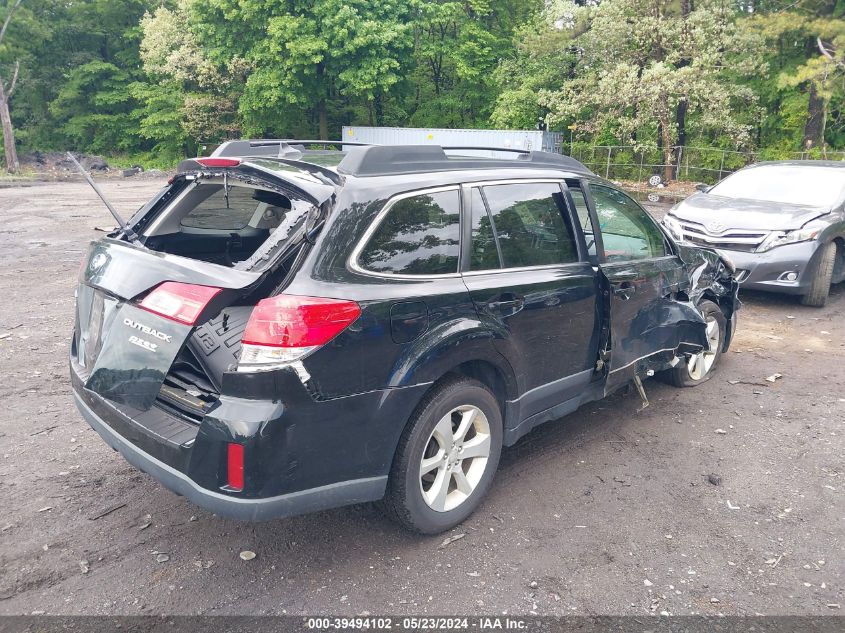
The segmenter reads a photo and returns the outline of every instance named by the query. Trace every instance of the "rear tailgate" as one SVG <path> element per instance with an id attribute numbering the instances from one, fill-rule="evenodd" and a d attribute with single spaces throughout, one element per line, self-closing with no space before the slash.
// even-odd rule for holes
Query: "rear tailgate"
<path id="1" fill-rule="evenodd" d="M 151 408 L 178 353 L 195 328 L 246 293 L 261 277 L 260 273 L 242 271 L 181 257 L 154 252 L 117 240 L 108 238 L 92 244 L 82 271 L 77 296 L 75 343 L 72 355 L 87 388 L 110 400 L 144 411 Z M 168 281 L 222 289 L 208 305 L 195 325 L 182 323 L 139 307 L 138 300 L 158 286 Z"/>

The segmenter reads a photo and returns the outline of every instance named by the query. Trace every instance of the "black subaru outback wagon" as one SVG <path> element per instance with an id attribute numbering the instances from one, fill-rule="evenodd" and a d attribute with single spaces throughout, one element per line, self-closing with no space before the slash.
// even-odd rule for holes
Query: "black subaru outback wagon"
<path id="1" fill-rule="evenodd" d="M 211 157 L 184 161 L 173 180 L 119 230 L 92 244 L 81 267 L 70 363 L 76 404 L 89 424 L 128 461 L 197 504 L 221 515 L 256 521 L 377 499 L 402 524 L 426 534 L 445 530 L 465 519 L 479 504 L 492 481 L 503 445 L 511 445 L 538 424 L 558 418 L 631 382 L 642 392 L 641 378 L 658 372 L 680 387 L 705 381 L 732 340 L 739 304 L 731 264 L 712 251 L 676 245 L 633 199 L 570 158 L 538 152 L 479 155 L 430 146 L 343 147 L 346 151 L 310 150 L 281 141 L 232 141 L 220 147 Z"/>

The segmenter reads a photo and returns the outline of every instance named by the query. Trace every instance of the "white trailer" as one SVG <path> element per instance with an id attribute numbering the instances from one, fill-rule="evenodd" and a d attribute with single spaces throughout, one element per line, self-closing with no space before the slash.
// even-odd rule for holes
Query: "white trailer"
<path id="1" fill-rule="evenodd" d="M 344 141 L 382 145 L 437 145 L 442 146 L 500 148 L 527 150 L 538 150 L 560 154 L 562 137 L 561 133 L 536 130 L 505 130 L 385 127 L 343 126 L 342 135 Z"/>

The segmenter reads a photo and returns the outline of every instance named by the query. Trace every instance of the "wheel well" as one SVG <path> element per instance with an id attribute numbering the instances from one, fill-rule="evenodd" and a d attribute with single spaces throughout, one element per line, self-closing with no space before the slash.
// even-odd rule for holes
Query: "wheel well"
<path id="1" fill-rule="evenodd" d="M 711 291 L 705 291 L 702 295 L 700 300 L 708 300 L 717 305 L 723 313 L 727 320 L 731 317 L 731 312 L 730 306 L 727 305 L 729 297 L 720 297 Z"/>
<path id="2" fill-rule="evenodd" d="M 488 361 L 476 360 L 463 363 L 451 369 L 436 382 L 434 386 L 436 386 L 444 381 L 458 377 L 465 377 L 473 379 L 485 385 L 493 394 L 496 398 L 503 416 L 505 412 L 505 403 L 508 398 L 508 387 L 506 379 L 500 369 Z"/>

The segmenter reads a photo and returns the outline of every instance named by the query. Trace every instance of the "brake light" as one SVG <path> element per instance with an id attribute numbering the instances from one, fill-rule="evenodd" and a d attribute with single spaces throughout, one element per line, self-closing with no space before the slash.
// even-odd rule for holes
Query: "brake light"
<path id="1" fill-rule="evenodd" d="M 243 335 L 239 371 L 250 371 L 275 368 L 300 359 L 315 349 L 329 342 L 350 325 L 361 315 L 360 307 L 353 301 L 327 298 L 286 295 L 278 295 L 259 302 L 253 310 Z"/>
<path id="2" fill-rule="evenodd" d="M 140 307 L 150 312 L 191 326 L 196 322 L 203 310 L 214 297 L 222 291 L 218 288 L 167 281 L 158 286 L 141 301 Z"/>
<path id="3" fill-rule="evenodd" d="M 207 167 L 234 167 L 240 165 L 241 159 L 204 157 L 195 159 L 200 164 Z"/>
<path id="4" fill-rule="evenodd" d="M 244 447 L 242 444 L 230 443 L 227 446 L 227 487 L 233 491 L 241 492 L 244 487 Z"/>

